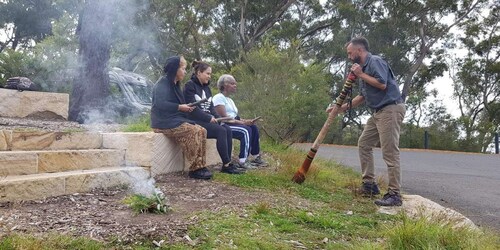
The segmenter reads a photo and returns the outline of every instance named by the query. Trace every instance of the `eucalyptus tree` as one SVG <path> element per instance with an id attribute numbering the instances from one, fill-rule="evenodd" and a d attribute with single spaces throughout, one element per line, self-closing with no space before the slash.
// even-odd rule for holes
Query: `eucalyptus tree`
<path id="1" fill-rule="evenodd" d="M 63 1 L 49 0 L 39 0 L 35 1 L 29 0 L 5 0 L 0 2 L 0 28 L 5 39 L 0 41 L 0 53 L 6 48 L 14 50 L 31 48 L 38 42 L 53 34 L 52 33 L 52 22 L 62 16 L 65 11 L 73 11 L 77 0 L 67 0 Z"/>
<path id="2" fill-rule="evenodd" d="M 487 11 L 482 12 L 462 25 L 465 30 L 465 35 L 459 39 L 467 51 L 467 56 L 457 60 L 455 67 L 457 71 L 454 77 L 454 93 L 457 98 L 461 115 L 459 121 L 465 133 L 465 137 L 462 143 L 463 148 L 472 151 L 485 151 L 488 145 L 492 140 L 494 132 L 500 130 L 500 36 L 500 3 L 491 1 Z"/>

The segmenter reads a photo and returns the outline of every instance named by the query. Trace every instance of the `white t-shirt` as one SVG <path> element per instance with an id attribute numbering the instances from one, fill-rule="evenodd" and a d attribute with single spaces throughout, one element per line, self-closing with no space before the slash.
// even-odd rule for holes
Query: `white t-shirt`
<path id="1" fill-rule="evenodd" d="M 233 100 L 229 97 L 224 96 L 222 93 L 217 93 L 219 94 L 214 95 L 212 99 L 213 104 L 215 107 L 220 105 L 224 105 L 225 107 L 226 113 L 228 117 L 235 118 L 238 114 L 238 110 Z"/>

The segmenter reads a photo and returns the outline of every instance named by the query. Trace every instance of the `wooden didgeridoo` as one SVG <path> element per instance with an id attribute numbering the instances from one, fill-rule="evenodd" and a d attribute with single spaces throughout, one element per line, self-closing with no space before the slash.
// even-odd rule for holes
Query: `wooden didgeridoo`
<path id="1" fill-rule="evenodd" d="M 320 145 L 327 133 L 332 122 L 337 114 L 334 114 L 334 112 L 330 112 L 327 119 L 319 133 L 305 159 L 301 166 L 297 171 L 291 180 L 299 184 L 303 183 L 305 180 L 305 176 L 309 169 L 317 151 Z M 356 76 L 354 73 L 350 72 L 347 78 L 345 85 L 352 86 L 356 78 Z"/>

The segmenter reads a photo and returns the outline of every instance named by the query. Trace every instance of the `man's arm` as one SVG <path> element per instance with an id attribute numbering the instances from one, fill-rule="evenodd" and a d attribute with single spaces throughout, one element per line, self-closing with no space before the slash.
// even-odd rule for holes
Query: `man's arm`
<path id="1" fill-rule="evenodd" d="M 362 71 L 362 67 L 358 64 L 355 63 L 351 68 L 352 72 L 354 72 L 358 78 L 360 78 L 365 82 L 374 87 L 379 89 L 384 90 L 386 89 L 386 84 L 382 83 L 376 78 L 371 76 L 367 74 Z"/>

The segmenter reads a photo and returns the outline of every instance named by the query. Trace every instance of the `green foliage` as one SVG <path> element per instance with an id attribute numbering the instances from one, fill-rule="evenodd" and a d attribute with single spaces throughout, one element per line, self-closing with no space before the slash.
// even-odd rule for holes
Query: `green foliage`
<path id="1" fill-rule="evenodd" d="M 292 141 L 305 138 L 319 129 L 326 118 L 325 107 L 329 102 L 327 74 L 322 71 L 322 67 L 318 65 L 305 66 L 300 62 L 299 57 L 295 48 L 280 50 L 275 46 L 267 44 L 262 47 L 251 51 L 246 57 L 245 62 L 234 67 L 232 73 L 239 83 L 238 92 L 234 98 L 242 117 L 247 118 L 262 116 L 264 121 L 259 122 L 264 133 L 275 141 Z"/>
<path id="2" fill-rule="evenodd" d="M 123 132 L 147 132 L 152 131 L 150 123 L 150 114 L 146 114 L 137 118 L 133 118 L 133 119 L 129 121 L 123 130 Z"/>
<path id="3" fill-rule="evenodd" d="M 448 222 L 440 220 L 429 220 L 428 218 L 412 219 L 402 216 L 402 221 L 394 227 L 387 230 L 388 246 L 389 249 L 473 249 L 481 250 L 485 249 L 496 249 L 499 243 L 493 235 L 476 230 L 464 227 L 455 228 Z"/>
<path id="4" fill-rule="evenodd" d="M 156 194 L 150 197 L 145 197 L 147 196 L 135 194 L 124 199 L 123 202 L 131 208 L 136 214 L 143 213 L 150 213 L 163 214 L 167 213 L 170 209 L 165 203 L 165 198 L 160 195 Z"/>
<path id="5" fill-rule="evenodd" d="M 500 33 L 498 13 L 500 6 L 498 3 L 490 3 L 488 12 L 469 20 L 462 25 L 467 36 L 460 38 L 460 40 L 469 53 L 466 58 L 455 60 L 455 69 L 457 72 L 454 78 L 454 94 L 458 100 L 461 117 L 457 120 L 465 135 L 461 140 L 461 145 L 468 149 L 476 152 L 480 151 L 484 152 L 492 140 L 494 131 L 500 130 L 500 104 L 499 100 L 500 92 L 500 67 L 498 61 L 498 56 L 500 52 Z"/>
<path id="6" fill-rule="evenodd" d="M 104 249 L 105 245 L 97 241 L 86 238 L 80 237 L 77 238 L 69 236 L 61 235 L 50 235 L 43 237 L 37 237 L 30 235 L 11 235 L 0 239 L 0 249 L 5 250 L 9 250 L 24 249 L 28 250 L 43 249 L 80 249 L 93 250 Z"/>
<path id="7" fill-rule="evenodd" d="M 25 53 L 16 51 L 8 49 L 1 53 L 0 54 L 0 85 L 4 85 L 8 78 L 13 77 L 20 76 L 27 77 L 33 80 L 37 70 L 32 67 L 33 61 L 31 57 Z"/>

